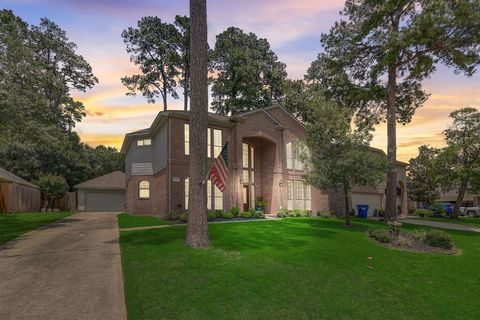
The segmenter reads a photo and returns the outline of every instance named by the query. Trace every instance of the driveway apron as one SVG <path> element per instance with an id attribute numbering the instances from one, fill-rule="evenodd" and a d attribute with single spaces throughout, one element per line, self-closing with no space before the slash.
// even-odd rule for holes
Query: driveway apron
<path id="1" fill-rule="evenodd" d="M 126 312 L 123 286 L 120 251 L 118 240 L 118 230 L 115 213 L 80 213 L 55 222 L 28 233 L 0 247 L 0 319 L 42 319 L 55 320 L 59 319 L 120 320 L 126 319 Z"/>

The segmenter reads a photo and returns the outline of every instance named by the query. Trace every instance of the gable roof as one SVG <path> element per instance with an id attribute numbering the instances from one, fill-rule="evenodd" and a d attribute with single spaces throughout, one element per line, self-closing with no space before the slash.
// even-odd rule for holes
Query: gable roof
<path id="1" fill-rule="evenodd" d="M 15 183 L 21 185 L 38 189 L 39 188 L 35 185 L 23 179 L 4 169 L 0 167 L 0 182 Z"/>
<path id="2" fill-rule="evenodd" d="M 94 189 L 111 190 L 115 189 L 122 190 L 126 188 L 126 182 L 125 173 L 120 171 L 115 171 L 105 175 L 83 182 L 74 186 L 74 188 L 79 189 Z"/>

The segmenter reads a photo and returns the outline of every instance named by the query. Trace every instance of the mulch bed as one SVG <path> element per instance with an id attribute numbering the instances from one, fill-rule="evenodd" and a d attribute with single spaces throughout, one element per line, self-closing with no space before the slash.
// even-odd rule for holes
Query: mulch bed
<path id="1" fill-rule="evenodd" d="M 433 253 L 438 253 L 452 255 L 457 255 L 462 254 L 460 250 L 454 247 L 450 249 L 443 248 L 430 246 L 425 244 L 419 239 L 413 235 L 409 233 L 402 232 L 397 236 L 391 236 L 390 242 L 386 243 L 379 242 L 379 241 L 372 237 L 369 237 L 374 241 L 383 245 L 387 247 L 400 250 L 416 252 Z"/>

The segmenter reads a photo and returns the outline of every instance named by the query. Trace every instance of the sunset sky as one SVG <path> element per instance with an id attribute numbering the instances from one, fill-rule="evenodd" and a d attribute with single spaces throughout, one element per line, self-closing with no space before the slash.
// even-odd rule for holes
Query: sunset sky
<path id="1" fill-rule="evenodd" d="M 125 95 L 126 90 L 119 80 L 122 76 L 136 73 L 136 67 L 130 62 L 120 35 L 125 28 L 136 25 L 137 20 L 143 16 L 156 15 L 166 22 L 172 22 L 176 14 L 188 15 L 188 0 L 182 0 L 31 0 L 0 0 L 0 8 L 12 9 L 15 13 L 30 24 L 38 24 L 40 18 L 47 17 L 61 26 L 67 33 L 69 39 L 78 45 L 78 50 L 92 66 L 94 72 L 100 83 L 86 93 L 75 92 L 72 94 L 86 105 L 87 117 L 76 127 L 83 141 L 91 145 L 105 144 L 117 147 L 121 145 L 125 133 L 150 126 L 157 112 L 163 107 L 159 104 L 148 104 L 142 96 L 133 97 Z M 344 1 L 294 0 L 208 0 L 208 29 L 210 47 L 214 46 L 215 36 L 231 25 L 239 27 L 248 32 L 254 32 L 260 37 L 267 38 L 280 60 L 287 64 L 288 77 L 300 80 L 321 48 L 318 38 L 337 20 Z M 455 75 L 447 68 L 439 67 L 437 72 L 429 79 L 424 82 L 424 87 L 431 95 L 429 101 L 415 114 L 413 122 L 404 127 L 398 126 L 398 159 L 406 161 L 416 155 L 418 146 L 424 144 L 439 146 L 443 144 L 442 130 L 449 124 L 449 112 L 464 106 L 480 107 L 480 75 L 468 78 L 462 75 Z M 386 150 L 386 127 L 382 125 L 376 129 L 373 146 Z M 182 100 L 170 100 L 169 109 L 182 109 Z"/>

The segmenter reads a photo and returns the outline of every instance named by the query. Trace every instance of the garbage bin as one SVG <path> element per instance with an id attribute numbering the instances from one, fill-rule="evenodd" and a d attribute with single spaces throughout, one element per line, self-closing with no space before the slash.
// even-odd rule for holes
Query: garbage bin
<path id="1" fill-rule="evenodd" d="M 358 217 L 361 218 L 367 218 L 368 216 L 368 210 L 369 206 L 367 205 L 359 204 L 361 205 L 357 205 Z"/>

